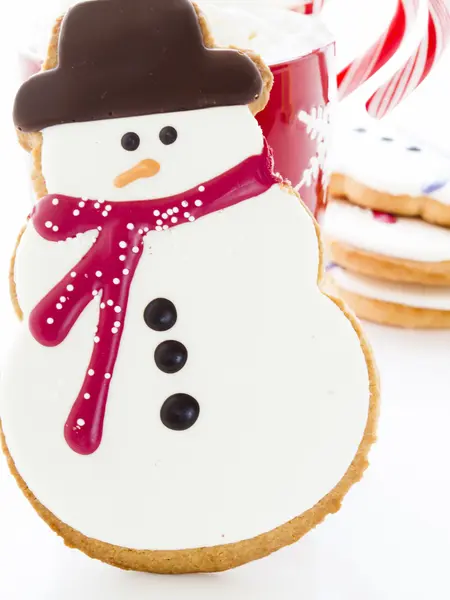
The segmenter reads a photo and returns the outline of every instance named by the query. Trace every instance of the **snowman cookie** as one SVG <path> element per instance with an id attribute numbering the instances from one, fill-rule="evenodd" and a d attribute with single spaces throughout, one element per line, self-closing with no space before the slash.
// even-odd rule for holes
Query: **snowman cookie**
<path id="1" fill-rule="evenodd" d="M 322 229 L 329 249 L 331 260 L 337 264 L 351 271 L 381 279 L 426 285 L 450 286 L 450 230 L 415 219 L 402 217 L 358 207 L 346 201 L 334 199 L 330 202 L 323 221 Z"/>
<path id="2" fill-rule="evenodd" d="M 214 49 L 203 19 L 188 0 L 92 0 L 69 10 L 61 26 L 57 55 L 49 58 L 48 69 L 27 82 L 17 94 L 15 124 L 33 143 L 40 195 L 17 249 L 13 277 L 15 299 L 23 315 L 22 327 L 5 369 L 0 404 L 5 452 L 13 475 L 37 512 L 68 545 L 120 568 L 166 573 L 223 571 L 267 555 L 299 539 L 339 507 L 350 487 L 361 479 L 375 435 L 378 395 L 376 372 L 369 349 L 356 322 L 341 303 L 325 295 L 317 285 L 322 256 L 315 223 L 290 187 L 274 174 L 272 157 L 253 113 L 264 105 L 271 76 L 261 62 L 237 50 Z"/>
<path id="3" fill-rule="evenodd" d="M 332 263 L 327 269 L 327 289 L 331 292 L 339 295 L 352 309 L 358 317 L 381 324 L 406 328 L 427 329 L 437 329 L 450 328 L 450 287 L 434 287 L 415 284 L 407 284 L 376 279 L 353 273 Z"/>
<path id="4" fill-rule="evenodd" d="M 349 126 L 346 122 L 336 133 L 331 165 L 333 173 L 330 190 L 333 197 L 344 198 L 356 205 L 380 211 L 404 216 L 419 217 L 430 223 L 450 227 L 450 160 L 429 146 L 377 122 L 369 121 L 363 125 Z"/>

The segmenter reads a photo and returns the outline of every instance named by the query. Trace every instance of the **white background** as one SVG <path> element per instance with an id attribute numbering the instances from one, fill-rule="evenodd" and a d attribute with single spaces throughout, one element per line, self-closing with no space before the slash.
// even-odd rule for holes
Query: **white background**
<path id="1" fill-rule="evenodd" d="M 371 456 L 371 467 L 362 483 L 354 488 L 347 498 L 341 511 L 295 546 L 265 560 L 227 574 L 213 576 L 165 578 L 120 572 L 67 549 L 36 516 L 13 482 L 2 458 L 0 462 L 0 598 L 6 600 L 146 600 L 154 597 L 160 600 L 244 600 L 423 600 L 450 599 L 449 558 L 450 552 L 450 332 L 409 332 L 367 325 L 366 330 L 374 346 L 382 378 L 383 401 L 379 440 Z M 0 274 L 0 361 L 17 325 L 8 298 L 8 263 L 16 237 L 30 207 L 26 157 L 15 141 L 10 115 L 16 80 L 16 50 L 23 42 L 27 6 L 38 6 L 38 0 L 8 4 L 0 20 L 0 55 L 2 59 L 2 79 L 0 101 Z M 394 115 L 393 120 L 412 129 L 450 154 L 450 91 L 449 84 L 450 52 L 425 85 Z M 329 15 L 341 42 L 341 57 L 350 56 L 352 51 L 348 39 L 356 35 L 355 49 L 374 39 L 392 12 L 394 0 L 330 0 Z"/>

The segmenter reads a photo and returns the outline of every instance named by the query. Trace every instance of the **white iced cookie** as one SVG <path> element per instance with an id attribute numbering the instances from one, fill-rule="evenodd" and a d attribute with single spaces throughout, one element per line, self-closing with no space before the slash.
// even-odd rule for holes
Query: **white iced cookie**
<path id="1" fill-rule="evenodd" d="M 433 262 L 450 261 L 450 230 L 423 222 L 419 219 L 403 218 L 358 207 L 344 201 L 333 200 L 328 207 L 323 222 L 322 229 L 325 236 L 364 251 L 390 257 L 421 262 Z"/>
<path id="2" fill-rule="evenodd" d="M 418 219 L 406 218 L 358 207 L 344 200 L 331 200 L 324 218 L 322 229 L 330 250 L 332 260 L 341 266 L 355 272 L 386 280 L 435 285 L 450 285 L 450 229 L 435 226 Z"/>
<path id="3" fill-rule="evenodd" d="M 343 123 L 335 134 L 335 141 L 330 161 L 333 174 L 331 189 L 334 196 L 344 197 L 354 204 L 378 210 L 406 216 L 418 216 L 429 222 L 446 226 L 450 226 L 450 159 L 436 151 L 432 147 L 409 136 L 377 122 L 368 122 L 363 125 L 351 126 L 347 123 Z"/>
<path id="4" fill-rule="evenodd" d="M 328 269 L 328 281 L 333 290 L 339 293 L 359 317 L 379 323 L 410 328 L 445 328 L 450 327 L 450 288 L 434 287 L 412 284 L 406 284 L 379 280 L 352 273 L 335 265 L 330 265 Z"/>
<path id="5" fill-rule="evenodd" d="M 37 204 L 15 256 L 14 283 L 24 322 L 4 372 L 0 409 L 6 451 L 13 474 L 37 511 L 69 545 L 121 568 L 168 573 L 220 571 L 260 558 L 299 539 L 338 507 L 351 485 L 361 478 L 375 433 L 378 394 L 374 364 L 360 330 L 342 306 L 323 294 L 317 284 L 321 254 L 314 222 L 293 191 L 274 174 L 271 153 L 248 106 L 263 92 L 260 70 L 243 53 L 205 49 L 197 15 L 189 0 L 94 0 L 70 10 L 61 28 L 59 67 L 27 82 L 16 97 L 15 124 L 26 132 L 42 132 L 41 165 L 47 193 Z M 116 85 L 116 62 L 109 48 L 123 48 L 120 76 L 131 85 Z M 79 90 L 72 102 L 66 101 L 71 88 Z M 182 76 L 191 67 L 189 82 Z"/>
<path id="6" fill-rule="evenodd" d="M 355 274 L 336 266 L 334 266 L 328 270 L 337 285 L 345 290 L 368 298 L 410 307 L 435 310 L 450 311 L 450 288 L 434 287 L 383 281 Z"/>

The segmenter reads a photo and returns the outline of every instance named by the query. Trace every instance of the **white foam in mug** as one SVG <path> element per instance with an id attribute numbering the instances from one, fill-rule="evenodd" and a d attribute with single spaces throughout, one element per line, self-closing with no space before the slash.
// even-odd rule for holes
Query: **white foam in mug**
<path id="1" fill-rule="evenodd" d="M 224 46 L 233 45 L 241 48 L 253 50 L 262 56 L 267 64 L 273 65 L 289 61 L 308 54 L 328 44 L 332 41 L 331 35 L 321 20 L 316 17 L 307 16 L 280 8 L 276 8 L 281 4 L 275 0 L 268 2 L 259 2 L 252 0 L 231 2 L 227 0 L 199 0 L 199 5 L 206 15 L 213 35 L 217 44 Z"/>
<path id="2" fill-rule="evenodd" d="M 231 45 L 256 51 L 268 64 L 273 65 L 300 57 L 328 44 L 332 41 L 330 34 L 319 18 L 306 16 L 286 9 L 293 4 L 293 0 L 196 0 L 206 15 L 217 44 L 223 46 Z M 43 58 L 47 50 L 51 29 L 57 17 L 63 14 L 72 6 L 77 4 L 77 0 L 48 0 L 36 7 L 35 16 L 30 15 L 23 31 L 25 38 L 22 45 L 26 53 Z"/>

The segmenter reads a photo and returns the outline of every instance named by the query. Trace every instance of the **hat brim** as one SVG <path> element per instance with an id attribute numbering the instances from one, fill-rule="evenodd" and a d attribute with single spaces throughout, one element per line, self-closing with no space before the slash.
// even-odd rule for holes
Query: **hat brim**
<path id="1" fill-rule="evenodd" d="M 36 132 L 55 125 L 70 123 L 243 104 L 252 104 L 262 95 L 264 86 L 261 67 L 245 53 L 236 49 L 220 49 L 211 47 L 211 38 L 203 17 L 189 0 L 109 0 L 108 2 L 92 1 L 79 4 L 69 10 L 51 46 L 55 53 L 54 68 L 37 74 L 24 83 L 17 95 L 14 110 L 14 120 L 17 128 L 24 132 Z"/>

